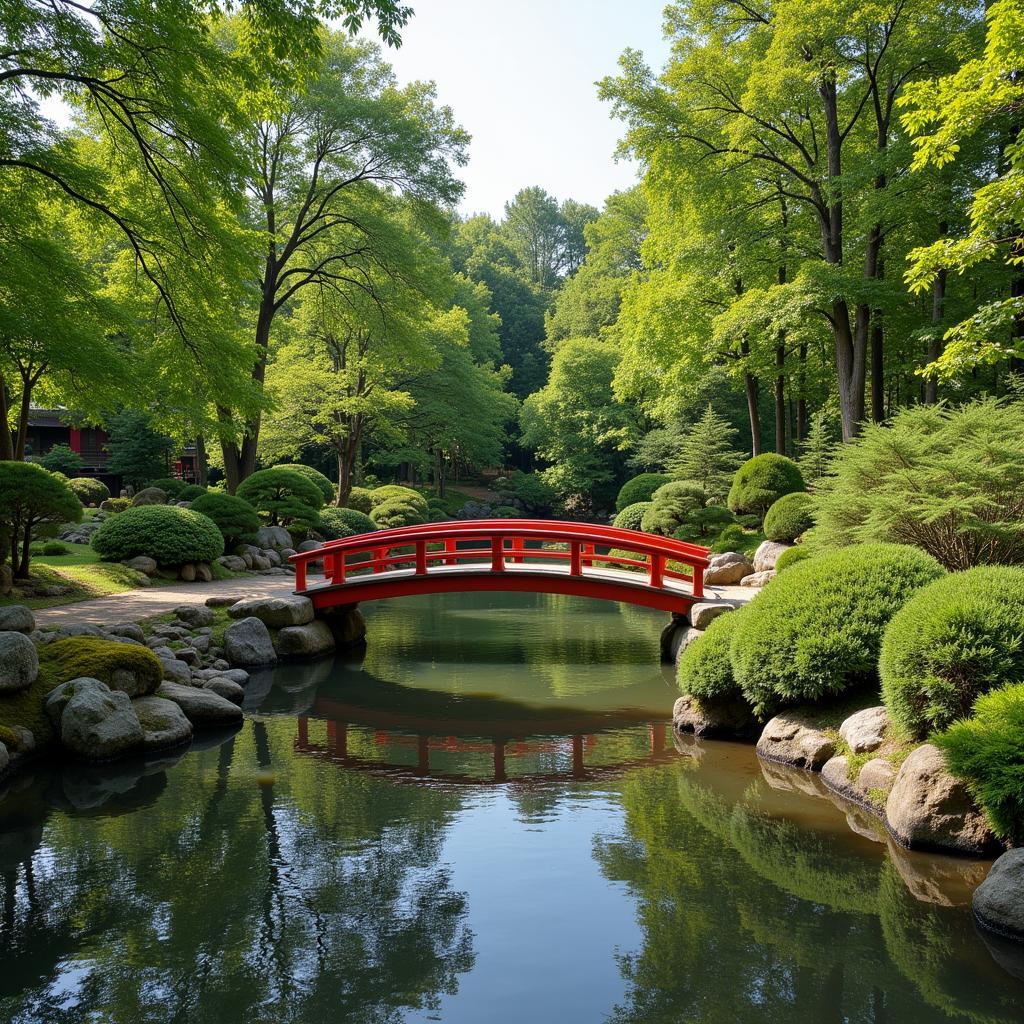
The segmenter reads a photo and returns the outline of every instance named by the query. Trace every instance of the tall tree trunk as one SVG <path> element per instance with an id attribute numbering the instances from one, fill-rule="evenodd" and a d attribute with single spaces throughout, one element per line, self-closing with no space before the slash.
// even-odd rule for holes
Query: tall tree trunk
<path id="1" fill-rule="evenodd" d="M 932 333 L 928 343 L 927 362 L 930 366 L 941 356 L 944 345 L 940 325 L 944 319 L 947 278 L 947 271 L 943 268 L 937 274 L 932 286 Z M 926 404 L 935 404 L 938 400 L 938 381 L 936 373 L 931 373 L 925 379 L 924 400 Z M 941 235 L 945 235 L 948 226 L 944 223 L 940 225 Z"/>
<path id="2" fill-rule="evenodd" d="M 799 391 L 797 399 L 796 418 L 796 440 L 800 442 L 805 441 L 807 434 L 806 367 L 808 350 L 806 343 L 801 343 L 798 350 L 798 387 Z"/>
<path id="3" fill-rule="evenodd" d="M 34 378 L 30 375 L 23 378 L 23 386 L 19 411 L 14 456 L 16 460 L 25 460 L 29 423 L 31 408 L 31 398 L 34 384 L 38 377 Z"/>
<path id="4" fill-rule="evenodd" d="M 873 313 L 871 327 L 871 397 L 872 419 L 874 423 L 881 423 L 886 419 L 885 400 L 884 371 L 884 330 L 881 318 L 881 311 L 876 309 Z"/>
<path id="5" fill-rule="evenodd" d="M 786 455 L 786 428 L 785 375 L 784 371 L 786 351 L 785 342 L 785 330 L 779 330 L 779 342 L 776 348 L 775 361 L 777 372 L 774 385 L 775 439 L 775 451 L 779 454 Z"/>
<path id="6" fill-rule="evenodd" d="M 864 347 L 859 333 L 855 334 L 851 327 L 849 308 L 844 298 L 833 301 L 833 331 L 835 341 L 837 376 L 843 442 L 851 441 L 858 435 L 864 416 L 865 397 L 864 392 L 866 369 Z M 866 315 L 864 319 L 865 335 L 867 322 Z"/>
<path id="7" fill-rule="evenodd" d="M 758 406 L 759 386 L 757 378 L 748 372 L 744 372 L 744 380 L 752 442 L 751 447 L 753 457 L 761 454 L 761 431 L 760 418 Z"/>
<path id="8" fill-rule="evenodd" d="M 200 434 L 196 436 L 195 442 L 196 450 L 197 477 L 196 482 L 199 486 L 207 486 L 209 474 L 208 454 L 206 448 L 204 436 Z"/>
<path id="9" fill-rule="evenodd" d="M 12 565 L 14 568 L 14 578 L 19 579 L 27 579 L 29 576 L 30 554 L 30 549 L 32 537 L 32 527 L 31 520 L 25 523 L 21 540 L 21 546 L 20 561 Z"/>
<path id="10" fill-rule="evenodd" d="M 8 392 L 5 378 L 0 372 L 0 461 L 10 461 L 14 459 L 14 439 L 10 428 L 9 417 L 10 413 Z"/>

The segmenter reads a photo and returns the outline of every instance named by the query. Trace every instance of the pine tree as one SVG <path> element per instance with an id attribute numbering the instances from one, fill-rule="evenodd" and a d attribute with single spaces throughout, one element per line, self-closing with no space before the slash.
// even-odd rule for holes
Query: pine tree
<path id="1" fill-rule="evenodd" d="M 733 473 L 743 461 L 743 456 L 731 445 L 739 432 L 725 419 L 717 414 L 709 403 L 705 413 L 686 435 L 676 457 L 670 464 L 670 469 L 685 479 L 698 482 L 712 498 L 722 498 L 726 493 Z"/>
<path id="2" fill-rule="evenodd" d="M 805 481 L 809 486 L 818 480 L 830 474 L 836 448 L 836 444 L 833 418 L 826 409 L 822 408 L 813 415 L 807 437 L 803 444 L 799 465 Z"/>

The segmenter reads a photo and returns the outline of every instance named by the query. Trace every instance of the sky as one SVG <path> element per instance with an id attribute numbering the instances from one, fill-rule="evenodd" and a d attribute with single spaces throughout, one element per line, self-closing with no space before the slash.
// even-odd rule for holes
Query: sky
<path id="1" fill-rule="evenodd" d="M 625 48 L 641 49 L 650 64 L 660 68 L 669 50 L 661 35 L 662 0 L 409 0 L 416 13 L 403 32 L 403 46 L 385 53 L 400 81 L 435 80 L 440 101 L 452 107 L 459 123 L 472 135 L 469 165 L 460 171 L 467 187 L 461 209 L 464 214 L 486 212 L 500 218 L 505 203 L 521 188 L 538 184 L 561 200 L 570 198 L 600 207 L 611 192 L 632 186 L 636 179 L 636 165 L 615 159 L 615 149 L 625 126 L 611 119 L 609 106 L 598 99 L 595 81 L 617 71 L 617 59 Z"/>

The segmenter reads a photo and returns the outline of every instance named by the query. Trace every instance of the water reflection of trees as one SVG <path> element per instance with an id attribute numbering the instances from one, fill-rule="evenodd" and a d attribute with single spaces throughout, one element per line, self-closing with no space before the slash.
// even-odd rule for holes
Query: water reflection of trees
<path id="1" fill-rule="evenodd" d="M 1019 1020 L 1022 990 L 993 964 L 962 911 L 919 903 L 907 890 L 894 866 L 794 823 L 768 817 L 749 800 L 729 801 L 703 782 L 699 771 L 651 771 L 633 774 L 622 783 L 628 836 L 598 843 L 594 851 L 607 877 L 628 883 L 635 893 L 645 941 L 639 952 L 619 958 L 628 993 L 610 1016 L 616 1024 L 669 1022 L 806 1021 L 871 1023 L 955 1019 L 1000 1024 Z"/>
<path id="2" fill-rule="evenodd" d="M 458 805 L 456 795 L 322 769 L 316 763 L 290 757 L 293 722 L 255 722 L 221 747 L 190 755 L 177 766 L 160 797 L 131 814 L 85 820 L 78 812 L 56 813 L 47 821 L 17 821 L 2 807 L 5 836 L 21 835 L 23 848 L 7 842 L 0 921 L 0 1018 L 18 1021 L 305 1021 L 315 1019 L 368 1022 L 401 1020 L 408 1008 L 429 1008 L 457 987 L 458 975 L 473 966 L 472 936 L 466 926 L 466 901 L 438 860 L 445 824 Z"/>

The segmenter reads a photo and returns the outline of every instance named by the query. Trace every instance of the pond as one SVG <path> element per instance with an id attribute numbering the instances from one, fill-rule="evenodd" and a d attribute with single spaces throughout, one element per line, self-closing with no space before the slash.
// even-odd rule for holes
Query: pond
<path id="1" fill-rule="evenodd" d="M 0 1021 L 101 1022 L 537 1022 L 1020 1021 L 1024 1014 L 1019 951 L 978 936 L 967 907 L 987 864 L 901 852 L 856 810 L 836 805 L 807 774 L 760 765 L 748 745 L 675 741 L 668 721 L 675 685 L 657 659 L 662 614 L 553 595 L 434 596 L 366 608 L 370 641 L 364 656 L 277 669 L 251 680 L 243 728 L 149 763 L 41 769 L 10 781 L 0 798 Z"/>

